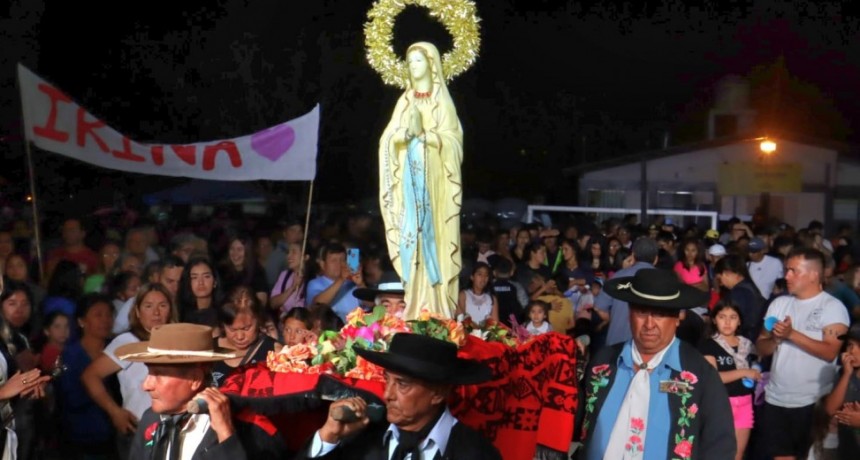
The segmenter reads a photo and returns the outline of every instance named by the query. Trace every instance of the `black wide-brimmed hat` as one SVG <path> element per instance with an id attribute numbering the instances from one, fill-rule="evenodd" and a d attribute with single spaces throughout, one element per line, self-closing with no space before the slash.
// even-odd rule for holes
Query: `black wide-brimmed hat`
<path id="1" fill-rule="evenodd" d="M 611 279 L 605 283 L 604 291 L 611 297 L 633 304 L 668 309 L 686 309 L 706 305 L 709 299 L 708 293 L 686 284 L 679 279 L 674 271 L 662 269 L 649 269 L 645 268 L 636 272 L 634 276 Z"/>
<path id="2" fill-rule="evenodd" d="M 478 384 L 492 379 L 492 372 L 488 367 L 478 362 L 457 357 L 457 348 L 455 344 L 430 337 L 411 333 L 398 333 L 393 336 L 388 352 L 379 352 L 356 348 L 354 349 L 357 354 L 368 361 L 390 371 L 431 383 L 462 385 Z"/>
<path id="3" fill-rule="evenodd" d="M 374 302 L 376 297 L 381 294 L 394 294 L 405 295 L 404 287 L 400 278 L 396 272 L 388 271 L 383 273 L 377 288 L 358 288 L 353 291 L 353 296 L 361 300 L 372 302 Z"/>

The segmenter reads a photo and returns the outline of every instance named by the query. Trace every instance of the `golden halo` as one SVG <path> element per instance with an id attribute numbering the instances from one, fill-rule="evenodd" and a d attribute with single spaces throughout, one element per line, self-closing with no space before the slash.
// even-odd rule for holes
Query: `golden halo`
<path id="1" fill-rule="evenodd" d="M 395 55 L 392 43 L 393 30 L 395 19 L 407 5 L 421 6 L 430 10 L 430 15 L 440 21 L 453 38 L 453 49 L 442 56 L 442 66 L 445 79 L 449 81 L 466 70 L 475 62 L 480 45 L 479 22 L 476 12 L 477 8 L 473 0 L 377 0 L 368 12 L 369 21 L 365 25 L 365 42 L 367 50 L 367 59 L 370 64 L 381 76 L 384 83 L 406 89 L 408 81 L 407 65 Z"/>

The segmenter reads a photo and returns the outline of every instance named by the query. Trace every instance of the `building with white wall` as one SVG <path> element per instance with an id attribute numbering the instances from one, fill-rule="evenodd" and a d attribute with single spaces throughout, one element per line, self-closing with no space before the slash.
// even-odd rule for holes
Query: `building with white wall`
<path id="1" fill-rule="evenodd" d="M 810 220 L 821 220 L 831 229 L 841 222 L 856 223 L 860 214 L 860 158 L 854 148 L 848 145 L 784 134 L 769 137 L 776 145 L 776 150 L 768 155 L 759 148 L 762 139 L 745 134 L 633 155 L 567 169 L 566 174 L 578 177 L 579 206 L 641 208 L 643 196 L 649 208 L 718 211 L 722 220 L 734 216 L 752 216 L 760 206 L 765 205 L 767 215 L 797 227 L 806 226 Z"/>

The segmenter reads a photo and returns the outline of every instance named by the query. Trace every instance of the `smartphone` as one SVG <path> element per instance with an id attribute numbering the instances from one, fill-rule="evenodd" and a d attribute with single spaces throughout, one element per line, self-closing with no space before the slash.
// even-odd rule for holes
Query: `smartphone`
<path id="1" fill-rule="evenodd" d="M 360 253 L 358 248 L 351 248 L 347 250 L 347 264 L 351 272 L 355 273 L 359 271 L 360 259 Z"/>

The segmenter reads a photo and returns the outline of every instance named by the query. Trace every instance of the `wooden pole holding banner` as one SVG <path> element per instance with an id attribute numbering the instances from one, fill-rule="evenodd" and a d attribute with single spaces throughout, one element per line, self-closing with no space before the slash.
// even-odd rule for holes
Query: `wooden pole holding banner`
<path id="1" fill-rule="evenodd" d="M 43 260 L 42 254 L 40 222 L 38 209 L 35 179 L 34 164 L 32 159 L 31 144 L 25 133 L 25 148 L 27 160 L 28 173 L 30 185 L 31 202 L 32 206 L 34 233 L 36 254 L 39 278 L 40 283 L 45 284 Z"/>
<path id="2" fill-rule="evenodd" d="M 304 270 L 304 257 L 306 250 L 306 246 L 308 237 L 309 229 L 309 223 L 311 212 L 311 207 L 313 194 L 314 184 L 314 180 L 311 180 L 310 182 L 307 206 L 306 211 L 306 216 L 305 223 L 303 231 L 303 239 L 301 248 L 300 259 L 299 274 L 303 276 Z"/>
<path id="3" fill-rule="evenodd" d="M 28 174 L 30 185 L 30 190 L 33 218 L 33 236 L 35 239 L 35 244 L 39 281 L 42 285 L 46 284 L 41 242 L 41 235 L 40 222 L 38 208 L 38 200 L 36 191 L 34 163 L 32 157 L 32 149 L 31 144 L 25 123 L 24 122 L 23 133 L 27 163 Z M 18 87 L 18 95 L 22 94 L 21 89 L 20 74 L 16 73 L 16 83 Z M 24 106 L 24 98 L 21 96 L 22 119 L 26 119 L 26 109 Z"/>

